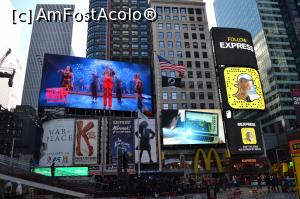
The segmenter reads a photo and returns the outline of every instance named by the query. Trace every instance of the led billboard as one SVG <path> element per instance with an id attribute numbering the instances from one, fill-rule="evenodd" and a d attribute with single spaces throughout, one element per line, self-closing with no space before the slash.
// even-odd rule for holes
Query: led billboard
<path id="1" fill-rule="evenodd" d="M 259 124 L 258 122 L 249 120 L 241 119 L 230 119 L 232 120 L 227 120 L 226 124 L 228 135 L 230 152 L 234 155 L 247 154 L 261 154 L 264 152 L 263 147 L 262 137 Z"/>
<path id="2" fill-rule="evenodd" d="M 257 68 L 257 63 L 253 44 L 252 40 L 251 35 L 248 31 L 241 29 L 231 28 L 213 27 L 211 30 L 211 34 L 213 42 L 215 56 L 216 64 L 219 65 L 235 65 L 252 67 Z"/>
<path id="3" fill-rule="evenodd" d="M 141 64 L 137 64 L 104 60 L 82 58 L 70 56 L 66 56 L 49 54 L 45 54 L 42 80 L 39 101 L 39 106 L 44 107 L 63 107 L 72 108 L 95 109 L 106 109 L 128 111 L 135 111 L 139 109 L 145 111 L 152 111 L 152 87 L 150 66 Z"/>
<path id="4" fill-rule="evenodd" d="M 265 104 L 263 92 L 259 74 L 256 69 L 241 67 L 227 67 L 225 68 L 221 68 L 220 73 L 220 83 L 222 99 L 222 105 L 224 109 L 252 109 L 265 110 Z"/>
<path id="5" fill-rule="evenodd" d="M 88 176 L 88 167 L 56 167 L 55 170 L 55 176 Z M 45 176 L 51 176 L 51 168 L 47 167 L 49 168 L 36 168 L 35 167 L 34 172 Z"/>
<path id="6" fill-rule="evenodd" d="M 211 109 L 203 110 L 183 110 L 162 110 L 162 120 L 163 142 L 164 145 L 176 145 L 199 144 L 212 144 L 225 143 L 224 129 L 222 117 L 221 110 L 215 110 Z"/>

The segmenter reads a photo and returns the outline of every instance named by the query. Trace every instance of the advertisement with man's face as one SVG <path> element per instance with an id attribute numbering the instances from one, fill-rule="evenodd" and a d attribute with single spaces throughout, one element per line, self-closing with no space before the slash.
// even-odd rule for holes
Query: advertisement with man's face
<path id="1" fill-rule="evenodd" d="M 255 121 L 240 119 L 233 119 L 229 120 L 226 120 L 226 124 L 228 135 L 229 142 L 229 146 L 231 154 L 261 154 L 264 152 L 261 132 L 260 129 L 259 123 Z"/>
<path id="2" fill-rule="evenodd" d="M 137 164 L 140 160 L 141 163 L 156 163 L 157 161 L 157 150 L 156 146 L 157 146 L 155 126 L 155 119 L 135 119 L 135 148 L 135 161 Z"/>
<path id="3" fill-rule="evenodd" d="M 99 130 L 98 124 L 98 120 L 94 119 L 77 119 L 76 122 L 76 132 L 75 149 L 74 164 L 97 164 L 98 156 L 98 137 L 99 133 L 98 128 Z"/>
<path id="4" fill-rule="evenodd" d="M 69 166 L 73 164 L 73 155 L 74 133 L 74 125 L 75 119 L 58 119 L 49 121 L 43 123 L 43 129 L 44 133 L 43 134 L 42 145 L 40 151 L 40 158 L 39 165 L 44 167 L 51 166 L 54 161 L 55 166 Z"/>
<path id="5" fill-rule="evenodd" d="M 39 106 L 44 107 L 65 107 L 69 108 L 98 109 L 129 111 L 152 111 L 152 82 L 150 66 L 148 65 L 114 61 L 93 59 L 84 58 L 69 56 L 46 54 L 44 60 L 43 75 L 39 99 Z"/>
<path id="6" fill-rule="evenodd" d="M 265 104 L 263 92 L 259 74 L 257 70 L 252 68 L 232 67 L 221 68 L 220 73 L 221 73 L 220 78 L 221 93 L 223 101 L 223 109 L 254 109 L 265 110 Z"/>
<path id="7" fill-rule="evenodd" d="M 117 163 L 117 158 L 125 153 L 128 163 L 134 163 L 134 154 L 135 150 L 134 137 L 134 128 L 133 119 L 129 118 L 114 118 L 111 120 L 110 131 L 110 136 L 111 134 L 110 141 L 110 163 Z M 119 152 L 124 153 L 122 154 L 118 154 Z"/>
<path id="8" fill-rule="evenodd" d="M 257 63 L 253 44 L 251 35 L 248 31 L 241 29 L 232 28 L 212 27 L 211 32 L 215 55 L 216 65 L 224 65 L 245 66 L 257 68 Z"/>

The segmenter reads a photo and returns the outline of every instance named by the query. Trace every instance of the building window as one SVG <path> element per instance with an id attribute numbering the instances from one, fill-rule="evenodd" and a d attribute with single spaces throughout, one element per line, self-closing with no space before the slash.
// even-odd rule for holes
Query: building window
<path id="1" fill-rule="evenodd" d="M 209 100 L 213 100 L 213 93 L 211 92 L 209 92 L 207 93 L 208 97 Z"/>
<path id="2" fill-rule="evenodd" d="M 206 49 L 207 47 L 206 48 L 206 43 L 205 42 L 201 42 L 201 47 L 202 49 Z"/>
<path id="3" fill-rule="evenodd" d="M 188 71 L 188 78 L 193 78 L 193 71 Z"/>
<path id="4" fill-rule="evenodd" d="M 203 82 L 197 82 L 198 88 L 199 89 L 203 89 Z"/>
<path id="5" fill-rule="evenodd" d="M 159 47 L 162 48 L 164 48 L 164 42 L 162 41 L 159 42 Z"/>
<path id="6" fill-rule="evenodd" d="M 181 16 L 181 21 L 186 21 L 187 19 L 187 17 L 185 16 Z"/>
<path id="7" fill-rule="evenodd" d="M 178 13 L 178 8 L 172 8 L 172 12 L 174 13 Z"/>
<path id="8" fill-rule="evenodd" d="M 192 33 L 192 39 L 197 39 L 197 37 L 196 33 Z"/>
<path id="9" fill-rule="evenodd" d="M 202 17 L 197 17 L 197 21 L 201 22 L 202 21 Z"/>
<path id="10" fill-rule="evenodd" d="M 158 12 L 159 14 L 162 13 L 162 7 L 156 7 L 157 14 Z"/>
<path id="11" fill-rule="evenodd" d="M 198 28 L 199 26 L 199 31 L 203 31 L 204 29 L 204 25 L 199 25 Z"/>
<path id="12" fill-rule="evenodd" d="M 176 48 L 181 48 L 181 42 L 180 41 L 176 41 Z"/>
<path id="13" fill-rule="evenodd" d="M 196 25 L 195 24 L 191 24 L 191 30 L 196 30 Z"/>
<path id="14" fill-rule="evenodd" d="M 194 14 L 194 8 L 188 8 L 188 14 Z"/>
<path id="15" fill-rule="evenodd" d="M 186 14 L 186 8 L 180 8 L 180 13 L 182 14 Z"/>
<path id="16" fill-rule="evenodd" d="M 193 100 L 195 99 L 195 92 L 190 92 L 190 99 Z"/>
<path id="17" fill-rule="evenodd" d="M 183 30 L 188 30 L 188 25 L 186 24 L 182 24 L 183 28 Z"/>
<path id="18" fill-rule="evenodd" d="M 163 100 L 167 100 L 168 98 L 168 93 L 167 92 L 163 92 L 163 96 L 162 94 Z"/>
<path id="19" fill-rule="evenodd" d="M 160 22 L 162 20 L 162 16 L 160 15 L 159 14 L 157 18 Z"/>
<path id="20" fill-rule="evenodd" d="M 176 39 L 180 39 L 181 37 L 180 32 L 175 32 L 175 37 Z"/>
<path id="21" fill-rule="evenodd" d="M 187 61 L 187 67 L 190 68 L 192 67 L 192 62 L 191 61 Z"/>
<path id="22" fill-rule="evenodd" d="M 207 52 L 202 52 L 203 56 L 203 58 L 208 58 L 208 56 Z"/>
<path id="23" fill-rule="evenodd" d="M 171 24 L 170 23 L 166 23 L 166 29 L 169 30 L 171 29 Z"/>
<path id="24" fill-rule="evenodd" d="M 169 14 L 170 12 L 170 8 L 169 7 L 165 7 L 164 10 L 165 14 Z"/>
<path id="25" fill-rule="evenodd" d="M 172 106 L 173 110 L 177 110 L 178 109 L 178 105 L 179 104 L 176 103 L 172 104 Z"/>
<path id="26" fill-rule="evenodd" d="M 181 98 L 182 100 L 186 100 L 186 93 L 184 92 L 181 93 Z"/>
<path id="27" fill-rule="evenodd" d="M 191 16 L 189 18 L 190 21 L 195 21 L 195 18 Z"/>
<path id="28" fill-rule="evenodd" d="M 206 62 L 205 60 L 204 64 L 204 68 L 209 68 L 209 62 Z"/>
<path id="29" fill-rule="evenodd" d="M 174 51 L 168 51 L 168 56 L 171 58 L 175 57 L 174 56 Z"/>
<path id="30" fill-rule="evenodd" d="M 169 104 L 163 104 L 163 109 L 166 110 L 169 108 L 168 105 Z"/>
<path id="31" fill-rule="evenodd" d="M 179 17 L 177 16 L 173 16 L 173 20 L 176 21 L 180 20 L 179 19 Z"/>
<path id="32" fill-rule="evenodd" d="M 178 61 L 178 65 L 183 65 L 183 61 L 179 60 Z M 181 52 L 181 56 L 182 56 L 182 52 L 180 51 L 177 52 Z"/>
<path id="33" fill-rule="evenodd" d="M 203 40 L 205 39 L 205 35 L 202 33 L 200 33 L 200 39 L 204 39 Z"/>
<path id="34" fill-rule="evenodd" d="M 161 75 L 164 76 L 168 75 L 167 74 L 166 71 L 161 71 Z"/>
<path id="35" fill-rule="evenodd" d="M 190 58 L 191 56 L 191 55 L 190 51 L 186 51 L 186 58 Z"/>
<path id="36" fill-rule="evenodd" d="M 184 39 L 189 39 L 189 34 L 188 33 L 184 33 Z"/>
<path id="37" fill-rule="evenodd" d="M 198 49 L 198 43 L 197 42 L 193 42 L 193 48 Z"/>
<path id="38" fill-rule="evenodd" d="M 159 32 L 159 39 L 164 39 L 164 32 Z"/>
<path id="39" fill-rule="evenodd" d="M 172 41 L 168 41 L 168 48 L 173 48 L 173 42 Z"/>
<path id="40" fill-rule="evenodd" d="M 185 42 L 185 48 L 190 48 L 190 46 L 189 42 Z"/>
<path id="41" fill-rule="evenodd" d="M 206 82 L 206 85 L 207 89 L 212 89 L 212 82 Z"/>
<path id="42" fill-rule="evenodd" d="M 194 89 L 194 82 L 190 81 L 189 82 L 189 87 L 190 89 Z"/>
<path id="43" fill-rule="evenodd" d="M 197 108 L 196 103 L 191 103 L 191 107 L 192 109 L 196 109 Z"/>
<path id="44" fill-rule="evenodd" d="M 175 100 L 177 99 L 177 93 L 176 92 L 172 92 L 172 99 Z"/>
<path id="45" fill-rule="evenodd" d="M 172 18 L 168 15 L 166 15 L 165 18 L 166 21 L 170 21 L 171 19 Z"/>
<path id="46" fill-rule="evenodd" d="M 168 39 L 172 39 L 172 32 L 167 32 L 167 37 Z"/>
<path id="47" fill-rule="evenodd" d="M 199 52 L 194 52 L 194 56 L 195 58 L 199 58 L 200 56 L 199 57 Z"/>
<path id="48" fill-rule="evenodd" d="M 200 68 L 201 66 L 201 65 L 200 61 L 195 61 L 196 68 Z"/>
<path id="49" fill-rule="evenodd" d="M 206 71 L 205 74 L 205 78 L 211 78 L 210 72 Z"/>
<path id="50" fill-rule="evenodd" d="M 201 71 L 196 71 L 197 78 L 202 78 L 202 74 Z"/>
<path id="51" fill-rule="evenodd" d="M 182 109 L 187 109 L 188 107 L 187 108 L 187 103 L 182 103 Z"/>
<path id="52" fill-rule="evenodd" d="M 199 92 L 199 99 L 204 100 L 204 92 Z"/>
<path id="53" fill-rule="evenodd" d="M 177 56 L 178 58 L 182 58 L 183 56 L 182 51 L 177 51 Z M 180 62 L 181 61 L 178 61 L 178 65 Z"/>
<path id="54" fill-rule="evenodd" d="M 196 14 L 202 14 L 202 11 L 199 7 L 198 9 L 194 9 L 196 10 Z"/>
<path id="55" fill-rule="evenodd" d="M 163 29 L 163 24 L 161 23 L 159 23 L 158 26 L 159 29 Z"/>
<path id="56" fill-rule="evenodd" d="M 160 51 L 159 53 L 161 57 L 165 57 L 165 51 Z"/>
<path id="57" fill-rule="evenodd" d="M 215 107 L 214 108 L 214 103 L 209 103 L 209 109 L 214 109 Z"/>
<path id="58" fill-rule="evenodd" d="M 200 109 L 205 109 L 205 103 L 200 103 Z"/>
<path id="59" fill-rule="evenodd" d="M 174 24 L 174 29 L 176 30 L 180 30 L 180 28 L 179 24 Z"/>
<path id="60" fill-rule="evenodd" d="M 170 74 L 171 77 L 175 77 L 175 72 L 173 71 L 171 71 Z"/>

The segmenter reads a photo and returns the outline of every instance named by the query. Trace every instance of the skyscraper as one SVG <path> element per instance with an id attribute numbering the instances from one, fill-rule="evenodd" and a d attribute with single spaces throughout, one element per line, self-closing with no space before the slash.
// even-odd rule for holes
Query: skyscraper
<path id="1" fill-rule="evenodd" d="M 292 46 L 293 41 L 289 41 L 289 34 L 285 25 L 287 23 L 281 12 L 281 8 L 279 1 L 269 0 L 229 0 L 225 1 L 219 0 L 215 0 L 215 9 L 217 25 L 221 27 L 226 27 L 241 28 L 250 31 L 253 38 L 257 59 L 265 96 L 266 108 L 265 112 L 241 112 L 236 115 L 242 118 L 253 118 L 258 119 L 261 123 L 262 129 L 264 133 L 272 133 L 281 134 L 287 132 L 294 124 L 296 118 L 291 96 L 291 88 L 300 83 L 297 71 L 297 66 L 293 55 Z M 281 138 L 279 141 L 284 142 Z"/>
<path id="2" fill-rule="evenodd" d="M 64 55 L 71 55 L 71 47 L 73 24 L 73 19 L 70 17 L 67 21 L 59 22 L 49 22 L 42 20 L 39 22 L 35 21 L 33 25 L 30 46 L 28 55 L 26 72 L 22 100 L 22 105 L 30 105 L 37 109 L 38 103 L 39 93 L 42 74 L 43 61 L 45 53 L 59 54 Z M 36 7 L 36 16 L 40 9 L 44 9 L 45 12 L 52 11 L 60 11 L 62 14 L 65 7 L 74 10 L 74 5 L 38 4 Z"/>
<path id="3" fill-rule="evenodd" d="M 88 26 L 87 47 L 87 58 L 94 58 L 128 62 L 134 63 L 151 64 L 152 54 L 150 27 L 150 23 L 144 19 L 143 21 L 112 21 L 108 22 L 103 20 L 99 22 L 97 21 L 91 21 Z M 147 7 L 148 9 L 148 0 L 128 0 L 124 1 L 116 0 L 90 0 L 90 10 L 93 9 L 99 14 L 101 8 L 107 11 L 123 11 L 127 12 L 130 7 L 134 11 L 140 11 L 142 14 Z"/>
<path id="4" fill-rule="evenodd" d="M 216 81 L 216 76 L 214 68 L 212 49 L 208 24 L 204 2 L 197 0 L 182 1 L 170 0 L 151 0 L 151 7 L 155 9 L 158 15 L 158 20 L 152 24 L 153 46 L 155 54 L 154 59 L 155 88 L 156 92 L 157 116 L 158 129 L 161 129 L 161 111 L 168 109 L 215 109 L 219 108 L 219 99 Z M 161 70 L 157 55 L 161 56 L 172 63 L 186 66 L 186 71 L 184 76 L 181 80 L 182 84 L 182 88 L 174 87 L 162 87 L 162 76 L 175 77 L 179 77 L 178 72 L 166 70 Z M 171 158 L 184 159 L 187 161 L 193 161 L 194 149 L 189 150 L 187 146 L 186 150 L 162 150 L 165 158 Z"/>

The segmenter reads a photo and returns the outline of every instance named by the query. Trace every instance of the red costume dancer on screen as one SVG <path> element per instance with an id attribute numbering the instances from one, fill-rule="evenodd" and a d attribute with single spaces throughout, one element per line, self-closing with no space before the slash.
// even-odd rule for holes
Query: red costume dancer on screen
<path id="1" fill-rule="evenodd" d="M 113 84 L 112 71 L 109 69 L 108 68 L 105 72 L 104 78 L 103 81 L 103 100 L 104 108 L 105 110 L 108 102 L 108 109 L 110 110 L 112 106 L 112 95 L 114 83 Z"/>
<path id="2" fill-rule="evenodd" d="M 85 142 L 86 142 L 88 149 L 88 156 L 92 156 L 93 154 L 93 146 L 90 144 L 89 139 L 87 135 L 87 132 L 94 127 L 94 123 L 92 122 L 90 122 L 83 127 L 83 120 L 82 122 L 81 120 L 76 122 L 77 133 L 76 140 L 77 141 L 76 154 L 77 156 L 81 156 L 83 155 L 81 151 L 81 137 L 83 137 Z"/>
<path id="3" fill-rule="evenodd" d="M 142 97 L 142 82 L 140 78 L 140 75 L 139 74 L 135 74 L 134 76 L 134 80 L 136 84 L 135 90 L 137 94 L 138 106 L 138 108 L 141 112 L 143 108 Z"/>
<path id="4" fill-rule="evenodd" d="M 67 66 L 65 70 L 62 69 L 57 72 L 59 72 L 63 74 L 62 80 L 61 83 L 61 87 L 63 87 L 67 89 L 65 90 L 69 90 L 68 91 L 73 89 L 74 77 L 74 75 L 70 66 Z"/>

